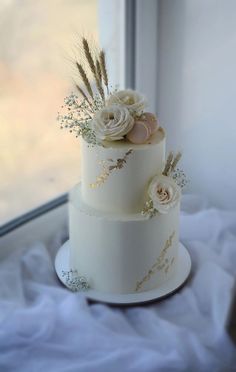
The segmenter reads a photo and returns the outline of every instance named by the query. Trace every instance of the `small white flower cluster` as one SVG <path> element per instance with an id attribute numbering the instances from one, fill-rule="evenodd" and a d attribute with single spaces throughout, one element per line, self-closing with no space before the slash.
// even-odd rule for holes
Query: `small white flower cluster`
<path id="1" fill-rule="evenodd" d="M 89 285 L 87 279 L 83 276 L 79 276 L 77 270 L 72 270 L 68 271 L 62 271 L 62 277 L 65 277 L 66 281 L 66 284 L 71 291 L 76 292 L 81 291 L 85 291 L 89 289 Z"/>
<path id="2" fill-rule="evenodd" d="M 153 134 L 158 130 L 159 124 L 158 118 L 152 113 L 144 112 L 147 103 L 143 95 L 133 90 L 130 89 L 126 90 L 115 90 L 106 98 L 98 94 L 89 99 L 86 97 L 80 102 L 76 94 L 72 94 L 65 98 L 63 108 L 67 113 L 59 114 L 57 120 L 60 122 L 61 128 L 67 128 L 71 132 L 75 132 L 77 137 L 82 136 L 88 143 L 96 145 L 103 145 L 103 141 L 117 141 L 125 139 L 134 144 L 145 144 Z"/>
<path id="3" fill-rule="evenodd" d="M 78 107 L 77 100 L 78 100 L 78 96 L 72 93 L 72 94 L 67 97 L 65 97 L 64 101 L 65 105 L 67 105 L 71 107 L 71 106 L 75 106 Z"/>
<path id="4" fill-rule="evenodd" d="M 79 101 L 78 96 L 72 93 L 64 99 L 64 104 L 62 108 L 65 112 L 62 114 L 58 112 L 57 120 L 60 124 L 61 129 L 66 128 L 72 133 L 73 131 L 76 135 L 76 137 L 81 136 L 90 144 L 98 144 L 98 140 L 94 131 L 91 125 L 92 119 L 95 112 L 100 110 L 103 106 L 103 102 L 99 95 L 94 97 L 93 107 L 86 99 Z"/>
<path id="5" fill-rule="evenodd" d="M 171 175 L 171 176 L 179 187 L 182 189 L 189 183 L 189 181 L 186 176 L 183 170 L 178 168 L 175 170 L 174 170 L 172 174 Z"/>

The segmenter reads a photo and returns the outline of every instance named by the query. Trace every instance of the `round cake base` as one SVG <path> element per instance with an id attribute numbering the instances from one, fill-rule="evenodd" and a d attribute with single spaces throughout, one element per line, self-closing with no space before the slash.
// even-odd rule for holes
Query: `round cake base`
<path id="1" fill-rule="evenodd" d="M 177 265 L 175 275 L 159 287 L 156 288 L 149 291 L 127 294 L 116 294 L 101 292 L 91 289 L 89 289 L 83 292 L 88 299 L 92 301 L 100 302 L 109 304 L 114 305 L 137 305 L 146 303 L 151 302 L 162 299 L 173 294 L 185 284 L 190 273 L 191 267 L 191 259 L 189 254 L 187 250 L 182 243 L 179 243 L 179 252 Z M 57 253 L 55 261 L 55 269 L 58 276 L 62 283 L 67 287 L 66 279 L 64 275 L 63 277 L 63 272 L 67 272 L 70 270 L 69 263 L 69 246 L 70 242 L 68 241 L 64 243 Z"/>

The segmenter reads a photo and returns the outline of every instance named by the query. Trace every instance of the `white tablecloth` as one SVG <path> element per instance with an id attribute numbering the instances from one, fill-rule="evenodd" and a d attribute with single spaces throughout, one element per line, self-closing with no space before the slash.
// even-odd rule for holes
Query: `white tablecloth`
<path id="1" fill-rule="evenodd" d="M 195 196 L 183 196 L 181 222 L 181 240 L 189 250 L 193 262 L 192 278 L 183 289 L 173 296 L 156 304 L 126 308 L 113 308 L 100 304 L 88 304 L 83 294 L 71 293 L 60 285 L 55 275 L 53 265 L 53 257 L 59 245 L 58 239 L 51 247 L 46 247 L 38 241 L 31 249 L 19 250 L 0 263 L 0 372 L 14 371 L 21 372 L 47 371 L 52 372 L 105 371 L 143 371 L 148 372 L 155 371 L 236 371 L 236 351 L 225 330 L 225 325 L 233 293 L 232 291 L 236 274 L 236 212 L 222 211 L 209 208 L 203 200 Z"/>

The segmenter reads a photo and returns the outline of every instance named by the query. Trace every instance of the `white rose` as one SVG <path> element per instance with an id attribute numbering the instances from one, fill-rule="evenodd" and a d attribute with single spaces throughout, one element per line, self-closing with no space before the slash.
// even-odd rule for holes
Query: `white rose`
<path id="1" fill-rule="evenodd" d="M 148 189 L 148 193 L 153 203 L 153 207 L 160 213 L 163 214 L 168 213 L 169 209 L 174 207 L 179 201 L 181 196 L 181 192 L 179 187 L 172 178 L 162 175 L 158 176 L 155 176 L 152 180 L 150 184 Z"/>
<path id="2" fill-rule="evenodd" d="M 128 109 L 124 106 L 118 105 L 112 105 L 104 108 L 99 111 L 95 114 L 91 124 L 97 138 L 101 140 L 114 141 L 123 139 L 126 134 L 133 128 L 134 123 L 134 119 L 130 114 Z"/>
<path id="3" fill-rule="evenodd" d="M 126 106 L 129 110 L 131 114 L 133 114 L 140 115 L 143 111 L 147 104 L 144 96 L 137 92 L 132 90 L 123 90 L 114 93 L 108 98 L 107 103 L 108 104 L 120 104 Z"/>

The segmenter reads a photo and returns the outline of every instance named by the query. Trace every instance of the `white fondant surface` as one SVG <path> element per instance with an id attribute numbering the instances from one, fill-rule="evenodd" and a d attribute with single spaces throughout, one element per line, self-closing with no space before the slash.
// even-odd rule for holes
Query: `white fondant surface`
<path id="1" fill-rule="evenodd" d="M 104 147 L 88 145 L 84 140 L 81 140 L 82 158 L 81 168 L 82 192 L 82 200 L 88 205 L 100 211 L 104 211 L 118 213 L 135 213 L 141 211 L 145 197 L 145 190 L 149 181 L 154 176 L 161 173 L 164 165 L 165 149 L 165 134 L 162 128 L 159 129 L 146 144 L 138 145 L 123 141 L 104 142 Z M 110 172 L 109 176 L 95 187 L 91 187 L 104 172 L 102 161 L 106 161 L 105 166 L 109 167 L 116 164 L 116 161 L 123 158 L 129 149 L 132 149 L 132 153 L 128 155 L 126 162 L 121 169 L 117 169 Z M 113 159 L 112 163 L 109 159 Z"/>
<path id="2" fill-rule="evenodd" d="M 119 215 L 97 211 L 89 207 L 81 200 L 79 184 L 72 191 L 70 196 L 69 211 L 70 219 L 69 223 L 70 229 L 71 255 L 70 259 L 72 269 L 76 269 L 80 274 L 86 276 L 89 281 L 92 288 L 101 291 L 113 293 L 133 293 L 136 291 L 137 283 L 143 280 L 160 256 L 162 258 L 161 263 L 162 269 L 155 268 L 154 273 L 146 280 L 142 284 L 140 290 L 144 291 L 152 289 L 157 287 L 170 278 L 174 274 L 178 250 L 179 210 L 179 204 L 167 214 L 159 214 L 150 219 L 139 214 Z M 173 233 L 171 245 L 165 250 L 165 254 L 161 253 L 165 246 L 167 241 Z"/>

